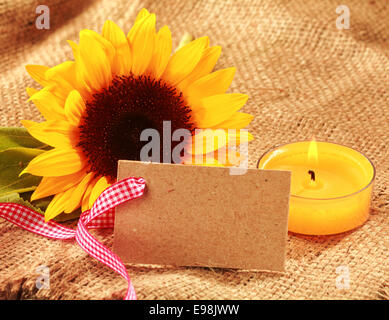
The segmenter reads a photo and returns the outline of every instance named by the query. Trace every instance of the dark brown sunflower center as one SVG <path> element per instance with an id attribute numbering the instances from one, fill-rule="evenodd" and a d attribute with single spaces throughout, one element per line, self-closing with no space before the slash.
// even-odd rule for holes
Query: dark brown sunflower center
<path id="1" fill-rule="evenodd" d="M 108 88 L 96 93 L 86 104 L 86 109 L 80 123 L 79 146 L 88 160 L 92 172 L 115 179 L 117 171 L 117 163 L 118 159 L 140 160 L 141 150 L 148 141 L 141 141 L 140 137 L 143 130 L 148 129 L 154 129 L 158 131 L 161 138 L 160 162 L 162 162 L 163 134 L 163 121 L 170 121 L 171 132 L 182 128 L 193 132 L 194 125 L 191 119 L 191 110 L 184 100 L 180 92 L 160 80 L 155 80 L 145 76 L 135 77 L 131 75 L 127 77 L 116 77 Z M 180 142 L 171 141 L 171 150 Z"/>

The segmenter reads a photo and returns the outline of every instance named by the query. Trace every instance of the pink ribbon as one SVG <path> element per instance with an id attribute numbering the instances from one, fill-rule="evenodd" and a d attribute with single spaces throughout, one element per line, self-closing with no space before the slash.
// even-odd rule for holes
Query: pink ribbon
<path id="1" fill-rule="evenodd" d="M 76 230 L 65 227 L 53 221 L 45 222 L 43 216 L 29 208 L 15 203 L 0 203 L 0 217 L 1 217 L 31 232 L 42 235 L 49 238 L 65 240 L 74 238 L 83 250 L 115 271 L 127 280 L 128 286 L 124 300 L 136 300 L 136 294 L 130 278 L 124 265 L 120 258 L 109 249 L 94 238 L 88 231 L 88 229 L 97 228 L 113 228 L 114 224 L 114 208 L 122 203 L 139 197 L 143 195 L 145 187 L 145 179 L 131 177 L 122 180 L 112 185 L 103 192 L 95 202 L 91 209 L 83 212 L 79 219 Z"/>

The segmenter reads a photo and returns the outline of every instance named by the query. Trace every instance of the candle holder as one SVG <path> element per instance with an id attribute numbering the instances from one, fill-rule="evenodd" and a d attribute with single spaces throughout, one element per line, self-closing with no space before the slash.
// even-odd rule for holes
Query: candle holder
<path id="1" fill-rule="evenodd" d="M 373 164 L 368 157 L 353 149 L 339 144 L 317 141 L 315 146 L 317 153 L 316 161 L 312 161 L 308 156 L 313 142 L 303 141 L 273 147 L 262 155 L 257 164 L 257 169 L 288 170 L 292 172 L 288 230 L 295 233 L 310 235 L 327 235 L 345 232 L 360 226 L 368 219 L 369 215 L 373 185 L 376 172 Z"/>

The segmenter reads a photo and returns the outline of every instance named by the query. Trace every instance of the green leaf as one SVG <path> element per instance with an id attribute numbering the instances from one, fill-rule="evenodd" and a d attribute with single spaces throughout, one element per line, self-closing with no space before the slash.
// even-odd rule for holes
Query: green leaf
<path id="1" fill-rule="evenodd" d="M 39 208 L 42 212 L 45 212 L 49 204 L 53 198 L 55 196 L 50 196 L 48 197 L 32 201 L 31 202 L 34 206 L 35 207 Z M 21 196 L 24 199 L 30 202 L 31 196 L 33 192 L 25 192 L 27 193 L 22 193 Z"/>
<path id="2" fill-rule="evenodd" d="M 53 220 L 58 222 L 62 222 L 72 220 L 80 217 L 81 212 L 81 208 L 76 210 L 70 213 L 62 213 L 55 217 Z M 42 199 L 35 200 L 31 202 L 34 207 L 38 208 L 41 212 L 45 212 L 47 207 L 51 201 L 53 197 L 54 196 L 50 196 Z M 30 194 L 31 196 L 32 192 L 28 193 L 23 193 L 21 196 L 25 199 L 30 199 Z"/>
<path id="3" fill-rule="evenodd" d="M 74 211 L 71 213 L 62 213 L 57 216 L 56 217 L 51 220 L 53 220 L 57 222 L 62 222 L 71 220 L 78 219 L 81 214 L 81 209 Z"/>
<path id="4" fill-rule="evenodd" d="M 25 128 L 11 127 L 0 127 L 0 202 L 8 202 L 20 204 L 30 208 L 43 215 L 48 205 L 52 199 L 52 196 L 42 199 L 36 200 L 32 202 L 29 201 L 32 193 L 40 183 L 42 177 L 33 176 L 29 174 L 23 174 L 20 178 L 19 175 L 33 158 L 51 148 L 45 144 L 32 137 Z M 76 219 L 81 215 L 80 209 L 68 214 L 63 213 L 54 218 L 55 221 L 60 222 Z"/>
<path id="5" fill-rule="evenodd" d="M 16 147 L 0 151 L 0 196 L 15 193 L 20 193 L 35 190 L 41 180 L 41 177 L 37 177 L 29 174 L 24 174 L 19 178 L 20 173 L 34 157 L 46 151 L 43 150 L 30 148 Z"/>
<path id="6" fill-rule="evenodd" d="M 43 143 L 31 136 L 25 128 L 13 127 L 0 127 L 0 152 L 9 148 L 21 147 L 30 148 L 37 148 L 42 149 L 47 148 L 47 145 Z"/>
<path id="7" fill-rule="evenodd" d="M 22 198 L 19 194 L 20 193 L 11 193 L 6 195 L 0 196 L 0 203 L 2 202 L 11 203 L 15 203 L 26 206 L 27 207 L 43 215 L 44 213 L 43 211 L 33 205 L 28 201 Z"/>
<path id="8" fill-rule="evenodd" d="M 0 202 L 12 203 L 16 203 L 27 207 L 43 215 L 48 205 L 53 197 L 49 197 L 31 202 L 26 199 L 30 199 L 31 192 L 27 193 L 24 193 L 21 195 L 17 193 L 11 193 L 6 195 L 0 196 Z M 79 218 L 81 213 L 80 209 L 68 214 L 63 213 L 55 217 L 53 220 L 57 222 L 62 222 L 71 220 Z"/>

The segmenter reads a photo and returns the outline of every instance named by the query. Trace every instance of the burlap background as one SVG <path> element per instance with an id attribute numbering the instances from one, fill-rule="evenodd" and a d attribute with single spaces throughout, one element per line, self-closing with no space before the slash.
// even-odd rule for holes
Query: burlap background
<path id="1" fill-rule="evenodd" d="M 72 56 L 65 39 L 78 40 L 78 30 L 85 28 L 100 30 L 105 20 L 109 18 L 128 30 L 138 10 L 144 7 L 157 14 L 158 26 L 167 24 L 171 27 L 176 45 L 185 30 L 197 36 L 208 35 L 212 44 L 220 44 L 224 48 L 217 68 L 234 65 L 238 69 L 231 90 L 248 93 L 251 97 L 244 110 L 257 115 L 250 128 L 257 138 L 250 147 L 250 163 L 253 167 L 259 156 L 272 145 L 310 138 L 315 135 L 317 139 L 335 142 L 354 147 L 369 156 L 377 167 L 377 176 L 371 217 L 366 224 L 354 232 L 330 237 L 313 237 L 289 236 L 286 274 L 252 273 L 229 270 L 202 268 L 174 268 L 133 266 L 128 269 L 140 299 L 377 299 L 389 297 L 388 257 L 389 167 L 388 155 L 389 95 L 389 4 L 387 0 L 377 1 L 354 0 L 330 1 L 235 1 L 231 0 L 185 1 L 81 1 L 46 0 L 45 4 L 51 9 L 51 30 L 39 30 L 35 28 L 35 9 L 39 2 L 30 0 L 0 2 L 0 111 L 0 126 L 18 126 L 21 119 L 40 119 L 37 111 L 27 98 L 24 88 L 33 85 L 23 66 L 30 63 L 53 66 Z M 125 281 L 85 253 L 72 242 L 53 241 L 29 233 L 1 219 L 0 224 L 0 298 L 99 299 L 122 298 L 126 288 Z M 344 3 L 351 9 L 350 30 L 337 30 L 335 23 L 337 16 L 335 8 Z M 51 290 L 39 290 L 35 289 L 36 267 L 40 265 L 49 265 Z M 341 265 L 350 269 L 350 289 L 342 290 L 336 288 L 337 269 Z M 111 230 L 94 233 L 109 246 L 113 243 Z"/>

